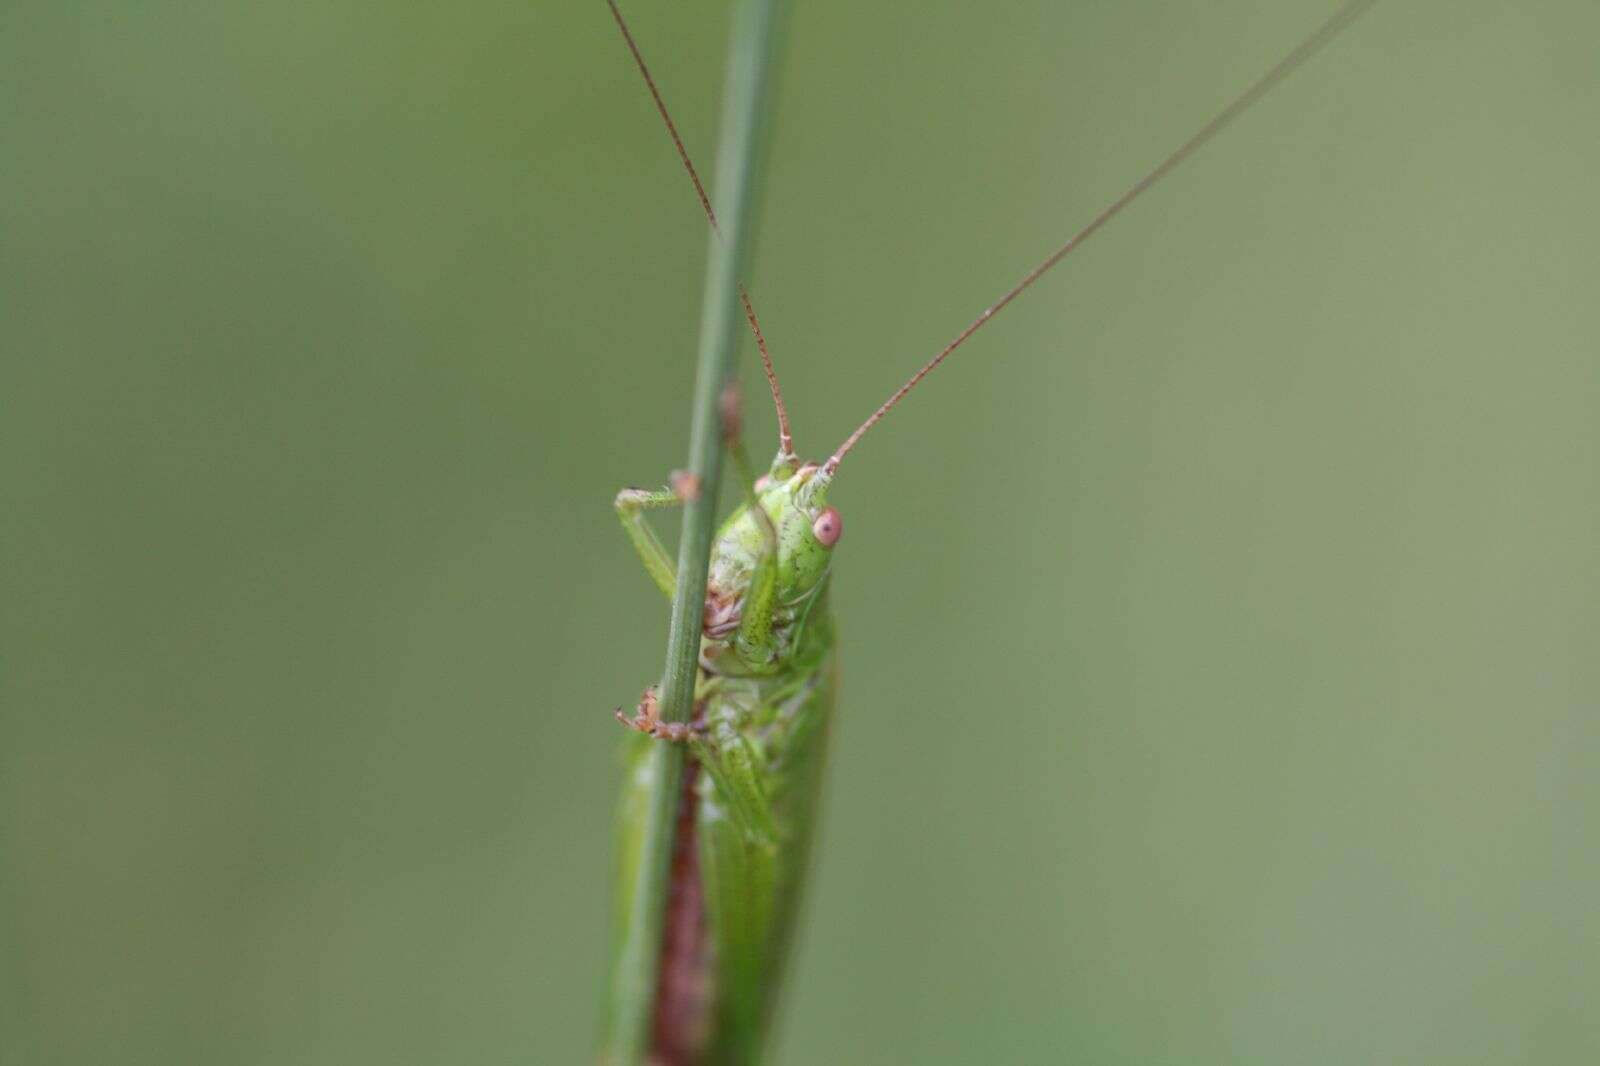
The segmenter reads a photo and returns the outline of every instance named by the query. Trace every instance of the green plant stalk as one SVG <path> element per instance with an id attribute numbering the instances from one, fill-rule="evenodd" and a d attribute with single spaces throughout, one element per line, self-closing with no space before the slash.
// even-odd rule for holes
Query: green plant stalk
<path id="1" fill-rule="evenodd" d="M 664 672 L 660 689 L 661 716 L 669 722 L 685 722 L 691 716 L 702 630 L 708 563 L 723 457 L 718 398 L 732 375 L 742 314 L 736 290 L 749 262 L 765 117 L 768 111 L 782 0 L 746 0 L 737 7 L 732 31 L 714 183 L 722 239 L 714 231 L 710 237 L 693 398 L 687 471 L 699 480 L 700 495 L 685 506 Z M 617 1066 L 643 1063 L 648 1050 L 669 869 L 684 768 L 682 745 L 656 744 L 653 756 L 656 768 L 636 889 L 612 989 L 611 1047 Z"/>

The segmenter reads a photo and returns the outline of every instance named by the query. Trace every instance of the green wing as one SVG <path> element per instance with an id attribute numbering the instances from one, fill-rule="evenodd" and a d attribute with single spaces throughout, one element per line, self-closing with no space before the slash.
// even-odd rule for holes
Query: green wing
<path id="1" fill-rule="evenodd" d="M 758 775 L 770 817 L 772 836 L 749 830 L 750 819 L 734 816 L 744 796 L 729 796 L 725 776 L 714 772 L 700 775 L 699 836 L 706 907 L 716 956 L 716 1007 L 708 1063 L 757 1063 L 776 1002 L 808 867 L 837 686 L 837 652 L 830 648 L 795 685 L 783 685 L 788 694 L 745 718 L 744 732 L 763 765 Z"/>

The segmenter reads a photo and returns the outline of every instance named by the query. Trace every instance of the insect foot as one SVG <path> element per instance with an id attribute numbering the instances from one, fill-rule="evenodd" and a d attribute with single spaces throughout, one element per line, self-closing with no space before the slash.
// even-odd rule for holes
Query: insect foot
<path id="1" fill-rule="evenodd" d="M 705 732 L 704 725 L 697 723 L 666 722 L 660 718 L 658 694 L 654 685 L 644 690 L 634 716 L 630 719 L 619 707 L 613 712 L 617 720 L 625 726 L 660 739 L 678 742 L 688 741 L 693 735 Z"/>
<path id="2" fill-rule="evenodd" d="M 674 493 L 681 501 L 686 503 L 699 500 L 701 492 L 701 480 L 698 475 L 688 471 L 674 470 L 669 477 L 669 483 Z"/>

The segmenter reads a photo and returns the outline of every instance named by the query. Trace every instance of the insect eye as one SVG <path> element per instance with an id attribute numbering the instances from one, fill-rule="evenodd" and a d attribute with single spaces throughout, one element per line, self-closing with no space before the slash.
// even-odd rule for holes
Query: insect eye
<path id="1" fill-rule="evenodd" d="M 842 531 L 842 521 L 838 511 L 832 507 L 828 507 L 821 512 L 815 520 L 812 527 L 815 538 L 826 548 L 832 548 L 840 538 Z"/>

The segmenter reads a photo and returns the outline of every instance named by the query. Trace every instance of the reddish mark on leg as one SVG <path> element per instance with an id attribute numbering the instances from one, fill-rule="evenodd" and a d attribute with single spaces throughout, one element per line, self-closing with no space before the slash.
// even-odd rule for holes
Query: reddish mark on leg
<path id="1" fill-rule="evenodd" d="M 613 712 L 616 719 L 625 726 L 660 739 L 678 742 L 687 741 L 691 736 L 705 731 L 702 723 L 665 722 L 660 716 L 659 700 L 655 686 L 644 690 L 634 716 L 630 719 L 619 707 Z"/>
<path id="2" fill-rule="evenodd" d="M 675 470 L 669 474 L 669 484 L 672 490 L 680 499 L 686 503 L 698 500 L 701 494 L 701 480 L 699 476 L 689 471 Z"/>

